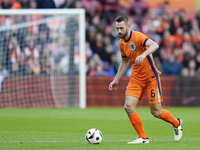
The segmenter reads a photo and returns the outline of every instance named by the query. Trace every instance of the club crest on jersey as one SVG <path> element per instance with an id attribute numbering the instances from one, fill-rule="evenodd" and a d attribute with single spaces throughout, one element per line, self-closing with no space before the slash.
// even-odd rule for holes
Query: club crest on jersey
<path id="1" fill-rule="evenodd" d="M 134 43 L 131 43 L 130 45 L 132 51 L 133 49 L 133 53 L 136 52 Z"/>

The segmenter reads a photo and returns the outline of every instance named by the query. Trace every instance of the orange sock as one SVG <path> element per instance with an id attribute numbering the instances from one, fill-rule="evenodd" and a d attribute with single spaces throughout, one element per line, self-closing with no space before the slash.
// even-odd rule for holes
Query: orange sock
<path id="1" fill-rule="evenodd" d="M 178 119 L 177 119 L 167 110 L 162 110 L 162 114 L 160 118 L 161 119 L 172 124 L 174 127 L 178 127 L 179 126 L 179 122 Z"/>
<path id="2" fill-rule="evenodd" d="M 137 133 L 139 137 L 146 139 L 147 137 L 143 128 L 142 121 L 140 117 L 136 111 L 132 116 L 129 117 L 130 121 Z"/>

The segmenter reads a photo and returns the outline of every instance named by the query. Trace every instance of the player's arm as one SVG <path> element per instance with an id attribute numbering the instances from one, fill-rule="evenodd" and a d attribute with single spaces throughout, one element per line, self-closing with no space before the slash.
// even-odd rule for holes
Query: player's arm
<path id="1" fill-rule="evenodd" d="M 129 64 L 129 58 L 127 57 L 123 58 L 125 57 L 122 57 L 122 61 L 118 69 L 116 76 L 115 75 L 114 80 L 119 81 L 122 76 L 123 76 L 126 71 Z"/>
<path id="2" fill-rule="evenodd" d="M 150 39 L 149 38 L 145 45 L 147 48 L 147 50 L 143 53 L 146 57 L 147 56 L 151 54 L 156 51 L 159 47 L 157 43 L 156 43 Z"/>
<path id="3" fill-rule="evenodd" d="M 144 58 L 149 55 L 156 51 L 159 47 L 157 43 L 156 43 L 150 39 L 149 38 L 145 45 L 147 48 L 148 49 L 141 54 L 141 55 L 136 58 L 135 62 L 136 64 L 140 64 L 141 65 L 143 61 Z"/>
<path id="4" fill-rule="evenodd" d="M 122 61 L 118 69 L 117 73 L 114 78 L 112 82 L 111 82 L 109 86 L 109 90 L 116 90 L 118 83 L 120 79 L 124 74 L 126 71 L 129 64 L 129 58 L 127 57 L 122 57 Z"/>

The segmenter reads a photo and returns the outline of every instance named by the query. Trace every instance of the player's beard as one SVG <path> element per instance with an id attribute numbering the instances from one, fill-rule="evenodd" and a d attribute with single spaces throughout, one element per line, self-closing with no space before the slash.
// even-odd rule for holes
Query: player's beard
<path id="1" fill-rule="evenodd" d="M 126 27 L 126 32 L 121 36 L 119 36 L 120 34 L 118 36 L 122 39 L 123 39 L 127 36 L 128 32 L 127 28 Z"/>

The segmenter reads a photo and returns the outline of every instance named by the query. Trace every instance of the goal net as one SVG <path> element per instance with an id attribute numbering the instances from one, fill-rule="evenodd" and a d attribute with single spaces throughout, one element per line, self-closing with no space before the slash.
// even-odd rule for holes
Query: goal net
<path id="1" fill-rule="evenodd" d="M 38 10 L 31 9 L 27 10 L 1 10 L 0 13 L 0 107 L 77 107 L 86 108 L 85 65 L 85 13 L 84 9 L 52 9 Z"/>

